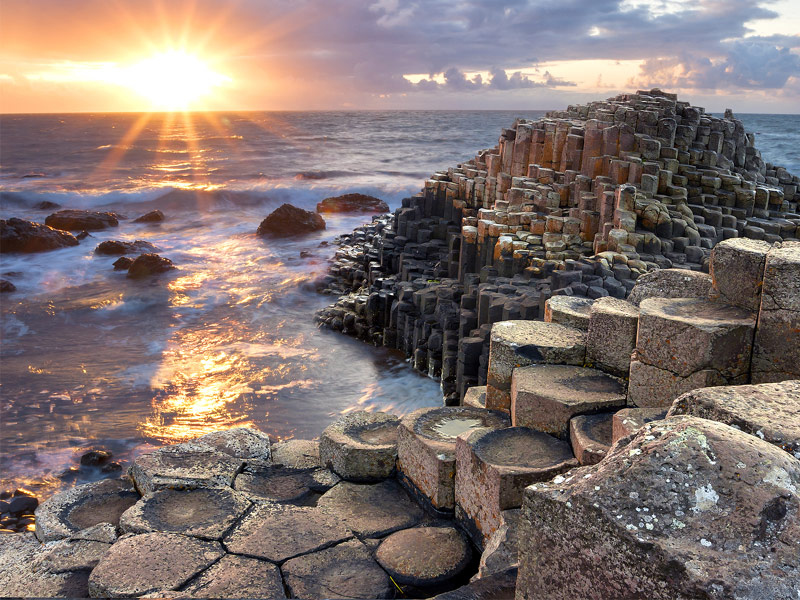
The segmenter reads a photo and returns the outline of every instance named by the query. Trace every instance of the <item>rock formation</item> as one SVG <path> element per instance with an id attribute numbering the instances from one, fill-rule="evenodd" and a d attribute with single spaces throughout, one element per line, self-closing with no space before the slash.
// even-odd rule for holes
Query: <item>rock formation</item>
<path id="1" fill-rule="evenodd" d="M 304 234 L 325 229 L 325 221 L 319 214 L 301 209 L 289 204 L 283 204 L 264 219 L 257 229 L 257 234 L 263 236 L 269 235 L 281 237 Z"/>
<path id="2" fill-rule="evenodd" d="M 7 220 L 0 220 L 0 253 L 13 252 L 38 252 L 78 245 L 78 241 L 71 233 L 50 226 L 15 218 L 11 218 Z"/>

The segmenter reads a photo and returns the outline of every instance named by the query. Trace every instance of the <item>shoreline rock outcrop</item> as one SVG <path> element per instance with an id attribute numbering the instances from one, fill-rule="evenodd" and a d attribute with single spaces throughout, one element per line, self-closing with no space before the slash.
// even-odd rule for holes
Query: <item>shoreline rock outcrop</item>
<path id="1" fill-rule="evenodd" d="M 326 229 L 325 221 L 319 214 L 301 209 L 290 204 L 286 203 L 277 208 L 260 223 L 256 233 L 260 236 L 270 236 L 283 237 L 306 234 Z"/>
<path id="2" fill-rule="evenodd" d="M 0 253 L 15 252 L 29 253 L 47 251 L 65 247 L 76 246 L 80 243 L 70 232 L 49 226 L 17 218 L 11 218 L 7 220 L 0 220 Z"/>
<path id="3" fill-rule="evenodd" d="M 110 227 L 117 227 L 119 224 L 118 217 L 115 213 L 107 212 L 99 212 L 71 209 L 65 209 L 49 215 L 45 220 L 45 224 L 52 227 L 68 231 L 94 231 L 106 229 Z"/>

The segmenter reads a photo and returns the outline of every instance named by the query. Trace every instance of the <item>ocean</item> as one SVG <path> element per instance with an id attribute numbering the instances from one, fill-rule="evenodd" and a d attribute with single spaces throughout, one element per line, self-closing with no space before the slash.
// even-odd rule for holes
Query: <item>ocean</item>
<path id="1" fill-rule="evenodd" d="M 385 410 L 401 415 L 421 407 L 442 404 L 438 383 L 412 370 L 402 355 L 314 327 L 313 314 L 335 299 L 313 292 L 313 282 L 324 274 L 335 251 L 334 239 L 370 218 L 356 215 L 326 216 L 327 230 L 301 238 L 263 239 L 254 234 L 261 220 L 284 201 L 309 210 L 326 197 L 354 191 L 379 196 L 394 210 L 403 198 L 420 190 L 427 175 L 473 157 L 477 150 L 495 145 L 501 129 L 518 117 L 539 118 L 544 111 L 408 111 L 400 112 L 316 112 L 176 114 L 0 115 L 0 218 L 18 217 L 42 222 L 53 210 L 35 208 L 43 200 L 71 208 L 114 211 L 128 218 L 116 228 L 94 233 L 77 247 L 30 255 L 1 255 L 0 276 L 13 282 L 18 291 L 1 296 L 0 399 L 0 489 L 24 487 L 44 497 L 64 487 L 103 476 L 97 471 L 76 470 L 79 457 L 90 448 L 107 448 L 125 466 L 134 456 L 151 448 L 237 425 L 254 425 L 277 439 L 316 437 L 337 416 L 356 409 Z M 740 115 L 766 159 L 800 174 L 800 115 Z M 131 281 L 110 266 L 116 258 L 93 255 L 101 240 L 149 240 L 179 269 L 155 280 Z M 132 219 L 158 207 L 167 217 L 161 225 L 133 224 Z"/>

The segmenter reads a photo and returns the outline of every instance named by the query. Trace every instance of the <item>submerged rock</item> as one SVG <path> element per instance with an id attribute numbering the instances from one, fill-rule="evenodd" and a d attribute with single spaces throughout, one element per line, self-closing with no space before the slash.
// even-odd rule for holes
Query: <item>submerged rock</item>
<path id="1" fill-rule="evenodd" d="M 16 291 L 16 287 L 13 283 L 9 281 L 4 279 L 0 279 L 0 293 L 7 293 Z"/>
<path id="2" fill-rule="evenodd" d="M 282 237 L 302 234 L 322 230 L 326 227 L 324 219 L 316 213 L 304 210 L 288 204 L 283 204 L 264 219 L 257 229 L 257 234 L 262 236 L 267 235 Z"/>
<path id="3" fill-rule="evenodd" d="M 141 254 L 130 265 L 127 276 L 129 278 L 142 278 L 163 273 L 175 268 L 171 260 L 153 253 Z"/>
<path id="4" fill-rule="evenodd" d="M 158 223 L 164 221 L 165 217 L 162 211 L 158 210 L 153 210 L 133 220 L 134 223 Z"/>
<path id="5" fill-rule="evenodd" d="M 43 210 L 52 210 L 56 209 L 61 208 L 60 204 L 50 201 L 41 201 L 33 206 L 34 209 Z"/>
<path id="6" fill-rule="evenodd" d="M 358 193 L 351 193 L 333 197 L 326 198 L 317 204 L 317 212 L 322 213 L 351 213 L 355 212 L 378 213 L 382 213 L 389 212 L 389 206 L 383 201 L 375 197 Z"/>
<path id="7" fill-rule="evenodd" d="M 52 227 L 69 231 L 80 231 L 84 230 L 88 231 L 99 230 L 118 226 L 118 218 L 116 214 L 109 212 L 97 212 L 82 210 L 76 210 L 68 209 L 59 211 L 48 216 L 45 220 L 45 224 Z"/>
<path id="8" fill-rule="evenodd" d="M 78 245 L 78 241 L 71 233 L 46 225 L 16 218 L 5 220 L 0 220 L 0 253 L 13 252 L 20 252 L 31 253 Z"/>
<path id="9" fill-rule="evenodd" d="M 152 244 L 143 240 L 137 240 L 133 242 L 120 241 L 116 240 L 109 240 L 100 243 L 95 249 L 95 254 L 106 255 L 115 255 L 151 253 L 157 252 L 158 249 Z"/>
<path id="10" fill-rule="evenodd" d="M 113 265 L 115 271 L 127 271 L 130 267 L 133 264 L 134 260 L 128 257 L 123 256 L 115 261 Z"/>

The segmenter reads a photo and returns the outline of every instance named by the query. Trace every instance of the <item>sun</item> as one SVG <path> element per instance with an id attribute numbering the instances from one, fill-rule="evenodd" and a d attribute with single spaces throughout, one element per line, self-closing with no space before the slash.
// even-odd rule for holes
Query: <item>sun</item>
<path id="1" fill-rule="evenodd" d="M 217 87 L 230 81 L 229 77 L 214 71 L 208 64 L 195 55 L 181 50 L 170 50 L 152 56 L 129 67 L 124 74 L 124 84 L 151 102 L 153 108 L 171 111 L 188 109 L 210 94 Z"/>

